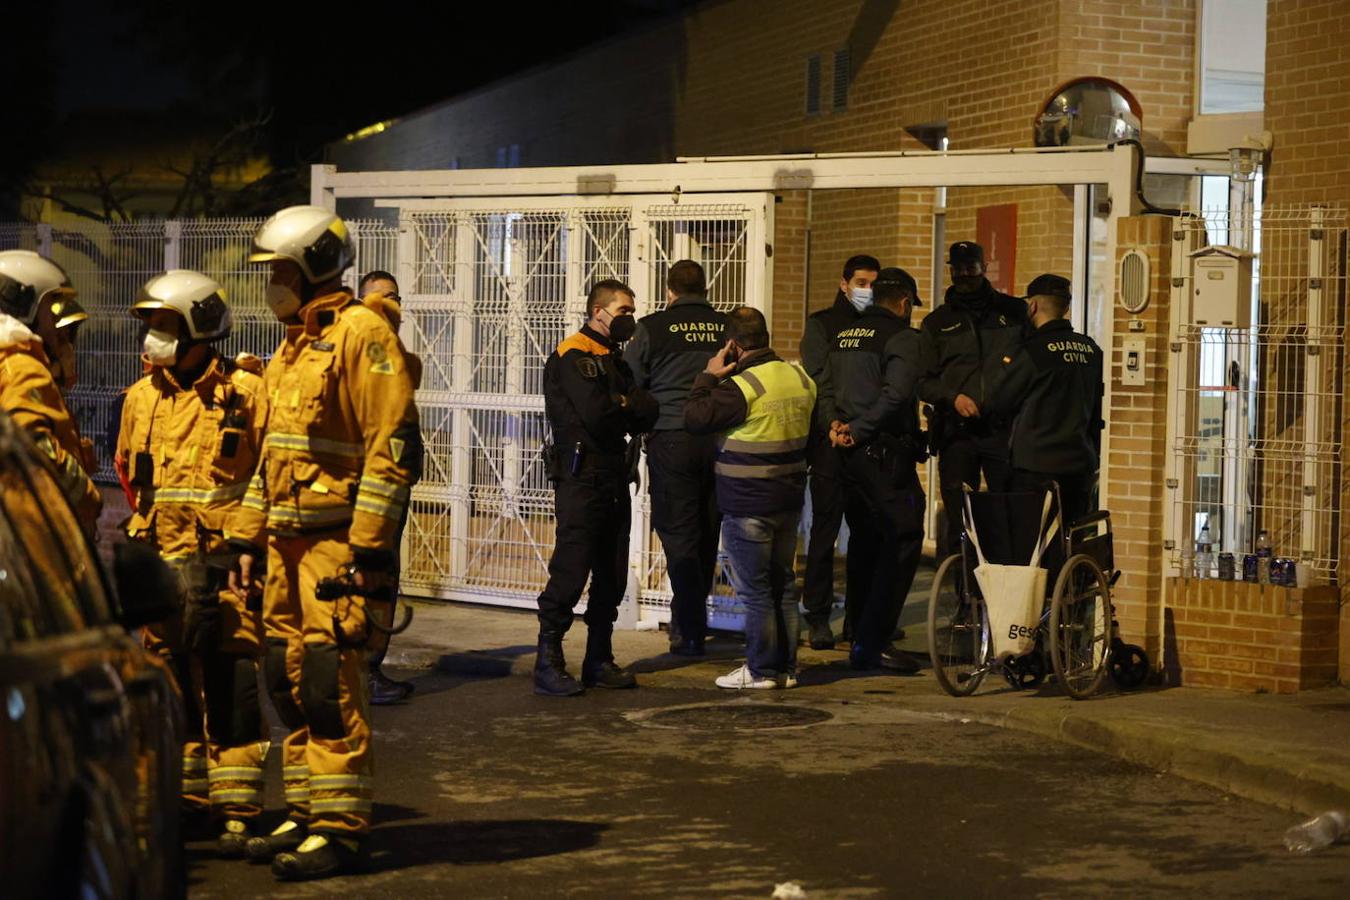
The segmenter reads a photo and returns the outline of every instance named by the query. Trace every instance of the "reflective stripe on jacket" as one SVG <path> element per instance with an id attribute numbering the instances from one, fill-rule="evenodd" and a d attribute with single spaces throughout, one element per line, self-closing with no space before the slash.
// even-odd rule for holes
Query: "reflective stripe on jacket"
<path id="1" fill-rule="evenodd" d="M 350 524 L 349 541 L 356 548 L 393 553 L 396 534 L 422 462 L 422 441 L 413 400 L 413 387 L 399 341 L 387 321 L 343 290 L 311 301 L 300 312 L 301 323 L 288 326 L 286 335 L 264 373 L 266 421 L 262 460 L 243 502 L 244 512 L 276 534 L 294 534 L 332 529 Z"/>
<path id="2" fill-rule="evenodd" d="M 41 339 L 16 318 L 0 313 L 0 408 L 10 415 L 18 426 L 24 429 L 55 466 L 60 487 L 86 527 L 93 527 L 102 506 L 101 495 L 90 477 L 95 462 L 81 440 L 74 418 L 53 378 Z"/>
<path id="3" fill-rule="evenodd" d="M 208 553 L 220 552 L 226 538 L 239 538 L 259 548 L 265 544 L 260 522 L 243 514 L 243 499 L 261 452 L 261 361 L 241 355 L 239 363 L 215 356 L 192 386 L 180 386 L 170 368 L 158 367 L 127 389 L 117 443 L 118 465 L 134 475 L 152 475 L 152 483 L 134 483 L 135 505 L 126 526 L 129 536 L 151 540 L 165 558 L 185 557 L 200 549 Z M 149 463 L 137 466 L 138 454 Z"/>
<path id="4" fill-rule="evenodd" d="M 735 516 L 766 515 L 801 507 L 807 471 L 806 451 L 817 387 L 800 367 L 775 358 L 743 370 L 729 380 L 743 393 L 747 408 L 745 420 L 720 437 L 716 470 L 718 503 L 724 514 Z"/>

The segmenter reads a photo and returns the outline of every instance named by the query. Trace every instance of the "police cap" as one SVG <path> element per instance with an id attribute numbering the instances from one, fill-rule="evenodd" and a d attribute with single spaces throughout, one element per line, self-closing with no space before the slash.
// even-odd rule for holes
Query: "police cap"
<path id="1" fill-rule="evenodd" d="M 1030 297 L 1043 295 L 1058 297 L 1070 303 L 1072 298 L 1071 289 L 1071 282 L 1066 278 L 1057 274 L 1046 273 L 1035 278 L 1028 284 L 1026 296 Z"/>
<path id="2" fill-rule="evenodd" d="M 964 264 L 977 263 L 983 264 L 985 261 L 984 250 L 979 244 L 968 241 L 960 241 L 950 245 L 948 257 L 948 265 L 957 266 Z"/>
<path id="3" fill-rule="evenodd" d="M 874 292 L 883 288 L 898 288 L 909 294 L 915 307 L 923 305 L 917 288 L 916 280 L 906 271 L 897 267 L 888 267 L 881 270 L 872 285 Z"/>

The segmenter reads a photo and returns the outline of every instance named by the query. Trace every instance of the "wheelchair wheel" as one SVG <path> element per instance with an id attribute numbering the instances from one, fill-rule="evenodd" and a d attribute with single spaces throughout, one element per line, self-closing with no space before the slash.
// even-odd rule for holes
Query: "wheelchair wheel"
<path id="1" fill-rule="evenodd" d="M 1120 690 L 1132 690 L 1141 686 L 1147 679 L 1150 673 L 1150 667 L 1147 653 L 1140 647 L 1133 644 L 1127 644 L 1117 639 L 1113 645 L 1111 665 L 1111 676 Z"/>
<path id="2" fill-rule="evenodd" d="M 1076 554 L 1066 561 L 1056 581 L 1050 614 L 1049 635 L 1051 660 L 1057 679 L 1073 699 L 1085 699 L 1098 691 L 1110 669 L 1112 638 L 1110 593 L 1107 577 L 1093 558 L 1085 554 Z"/>
<path id="3" fill-rule="evenodd" d="M 964 570 L 962 555 L 956 554 L 945 559 L 936 573 L 930 595 L 927 618 L 929 651 L 935 676 L 944 690 L 952 696 L 967 696 L 977 689 L 987 671 L 986 662 L 989 648 L 983 602 L 966 582 L 971 577 Z"/>

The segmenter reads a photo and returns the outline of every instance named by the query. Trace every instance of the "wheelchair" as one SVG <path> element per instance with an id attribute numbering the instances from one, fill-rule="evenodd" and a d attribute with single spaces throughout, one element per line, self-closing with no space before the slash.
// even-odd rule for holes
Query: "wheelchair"
<path id="1" fill-rule="evenodd" d="M 971 534 L 963 533 L 960 552 L 945 558 L 934 577 L 927 610 L 928 646 L 934 673 L 943 690 L 954 697 L 973 694 L 988 674 L 997 673 L 1015 689 L 1037 688 L 1052 670 L 1058 683 L 1072 699 L 1085 699 L 1099 692 L 1108 676 L 1125 691 L 1140 686 L 1149 674 L 1149 662 L 1143 649 L 1120 641 L 1110 593 L 1120 574 L 1114 567 L 1110 512 L 1098 512 L 1066 525 L 1061 519 L 1058 484 L 1051 482 L 1046 488 L 1053 496 L 1054 517 L 1043 523 L 1044 493 L 1004 494 L 966 490 L 975 536 L 987 562 L 1026 566 L 1037 543 L 1050 536 L 1039 564 L 1048 570 L 1046 601 L 1036 626 L 1034 647 L 1021 655 L 996 658 L 985 599 L 975 574 L 976 558 Z"/>

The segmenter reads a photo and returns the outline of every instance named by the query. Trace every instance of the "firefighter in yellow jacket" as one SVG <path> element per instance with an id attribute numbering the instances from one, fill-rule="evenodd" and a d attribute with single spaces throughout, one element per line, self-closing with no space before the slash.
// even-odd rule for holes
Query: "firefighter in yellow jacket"
<path id="1" fill-rule="evenodd" d="M 266 299 L 287 333 L 264 373 L 268 410 L 262 459 L 244 504 L 266 523 L 268 536 L 264 618 L 267 640 L 264 668 L 270 696 L 288 729 L 282 762 L 289 816 L 272 834 L 249 841 L 251 859 L 272 858 L 273 873 L 280 879 L 319 878 L 352 870 L 360 858 L 360 843 L 370 824 L 373 780 L 373 752 L 368 703 L 366 645 L 371 631 L 363 595 L 386 591 L 397 548 L 394 540 L 422 457 L 411 382 L 396 336 L 384 318 L 357 302 L 339 280 L 354 258 L 352 242 L 343 221 L 321 207 L 285 208 L 266 222 L 255 237 L 251 261 L 271 264 Z M 244 589 L 255 579 L 255 556 L 241 556 L 240 585 Z"/>
<path id="2" fill-rule="evenodd" d="M 74 507 L 83 526 L 92 534 L 102 504 L 100 495 L 90 476 L 95 467 L 91 444 L 81 439 L 74 419 L 60 392 L 74 380 L 73 331 L 87 316 L 79 306 L 69 280 L 60 266 L 28 250 L 0 251 L 0 407 L 25 429 L 55 466 L 61 488 Z"/>
<path id="3" fill-rule="evenodd" d="M 187 735 L 183 755 L 183 797 L 190 815 L 212 812 L 223 821 L 218 846 L 222 855 L 240 858 L 262 806 L 264 733 L 257 688 L 258 661 L 261 655 L 261 596 L 240 597 L 228 588 L 228 572 L 235 566 L 229 538 L 259 546 L 264 539 L 256 517 L 243 515 L 243 499 L 261 449 L 262 365 L 256 357 L 223 358 L 211 344 L 230 336 L 232 318 L 220 284 L 194 271 L 174 270 L 150 280 L 131 309 L 149 327 L 142 344 L 150 372 L 126 391 L 115 463 L 135 498 L 127 527 L 130 538 L 150 542 L 181 577 L 184 607 L 176 618 L 143 629 L 144 645 L 165 659 L 176 674 L 187 708 Z"/>

